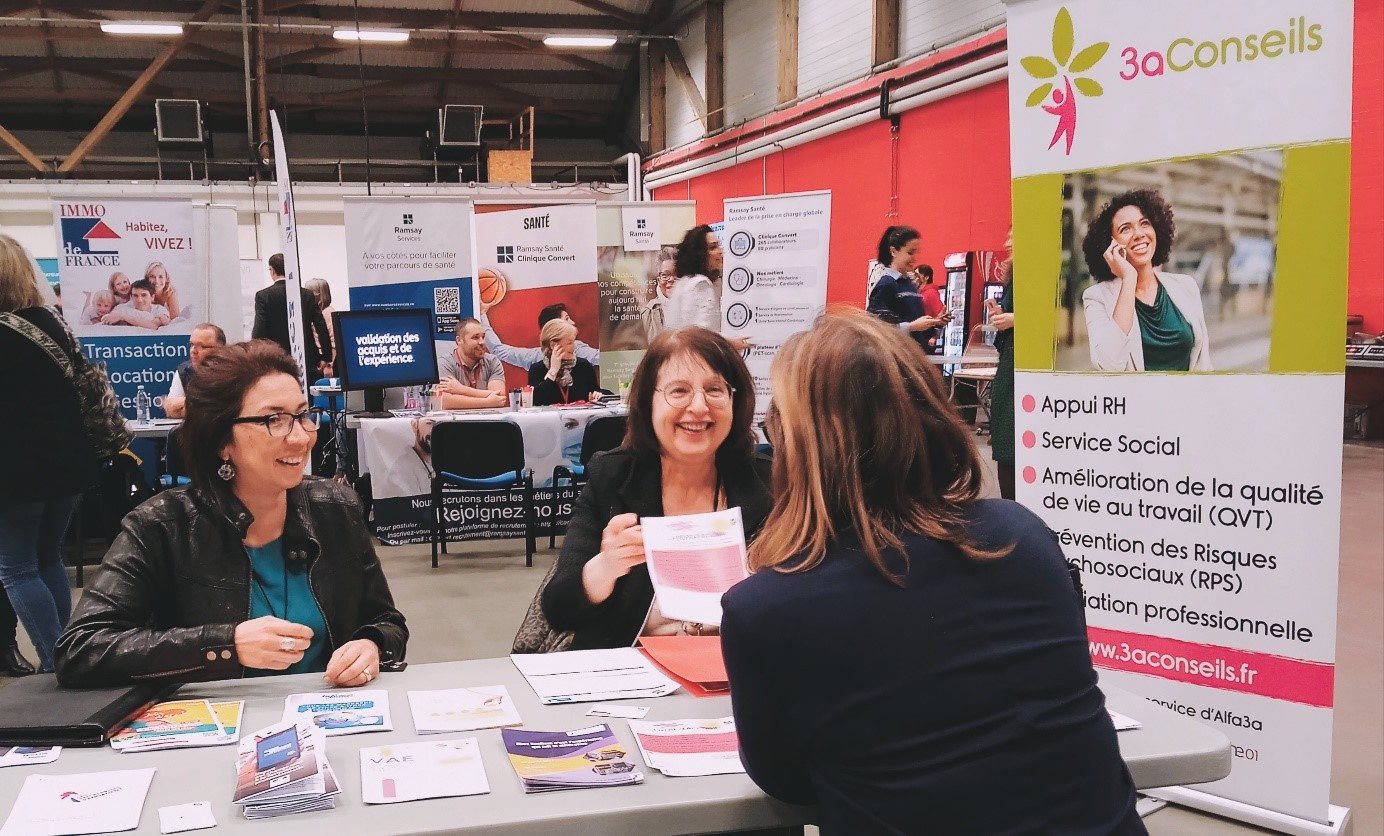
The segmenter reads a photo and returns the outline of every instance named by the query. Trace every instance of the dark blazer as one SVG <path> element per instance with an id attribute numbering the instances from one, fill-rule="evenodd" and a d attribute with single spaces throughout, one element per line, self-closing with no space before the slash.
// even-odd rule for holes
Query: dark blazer
<path id="1" fill-rule="evenodd" d="M 195 681 L 240 677 L 246 674 L 233 648 L 235 626 L 249 618 L 252 583 L 251 562 L 242 541 L 254 519 L 229 490 L 188 487 L 164 491 L 126 516 L 120 532 L 85 591 L 56 649 L 56 674 L 62 685 L 85 687 L 164 679 Z M 353 491 L 332 481 L 310 476 L 288 493 L 288 512 L 283 534 L 284 554 L 290 564 L 305 563 L 312 592 L 323 612 L 331 651 L 349 641 L 366 637 L 379 645 L 382 670 L 403 660 L 408 634 L 403 615 L 396 609 Z"/>
<path id="2" fill-rule="evenodd" d="M 654 594 L 646 565 L 641 564 L 617 582 L 610 598 L 598 605 L 589 603 L 582 582 L 583 566 L 601 550 L 602 532 L 611 518 L 626 513 L 662 517 L 661 461 L 640 459 L 623 447 L 594 457 L 587 467 L 589 481 L 577 501 L 552 578 L 542 595 L 543 614 L 555 630 L 575 632 L 570 650 L 632 646 L 647 616 Z M 758 531 L 771 508 L 769 459 L 759 456 L 721 474 L 728 507 L 740 506 L 747 539 Z"/>
<path id="3" fill-rule="evenodd" d="M 42 501 L 81 494 L 96 482 L 98 467 L 96 455 L 88 438 L 76 390 L 48 353 L 32 340 L 8 326 L 0 325 L 0 389 L 4 394 L 0 408 L 0 501 Z M 35 325 L 69 353 L 78 351 L 51 309 L 38 307 L 20 310 L 13 314 Z"/>
<path id="4" fill-rule="evenodd" d="M 572 371 L 572 383 L 564 400 L 561 389 L 556 382 L 547 379 L 548 367 L 545 363 L 535 363 L 528 369 L 528 381 L 530 386 L 534 387 L 534 406 L 540 406 L 587 401 L 592 393 L 598 391 L 595 368 L 585 359 L 576 359 Z"/>
<path id="5" fill-rule="evenodd" d="M 286 281 L 276 279 L 271 285 L 255 293 L 255 316 L 252 331 L 252 338 L 273 340 L 290 353 L 286 306 Z M 307 376 L 310 382 L 315 379 L 319 362 L 332 363 L 334 359 L 331 334 L 316 300 L 308 290 L 301 289 L 302 332 Z"/>
<path id="6" fill-rule="evenodd" d="M 1135 792 L 1089 658 L 1082 608 L 1055 537 L 1035 515 L 1013 502 L 986 499 L 969 511 L 971 538 L 985 549 L 1014 545 L 1007 557 L 970 561 L 950 546 L 914 534 L 904 538 L 907 562 L 895 553 L 894 568 L 907 574 L 903 589 L 888 583 L 848 541 L 832 546 L 819 566 L 797 574 L 761 570 L 723 595 L 722 639 L 743 763 L 752 779 L 771 796 L 793 803 L 817 805 L 824 834 L 1145 834 L 1135 808 Z"/>

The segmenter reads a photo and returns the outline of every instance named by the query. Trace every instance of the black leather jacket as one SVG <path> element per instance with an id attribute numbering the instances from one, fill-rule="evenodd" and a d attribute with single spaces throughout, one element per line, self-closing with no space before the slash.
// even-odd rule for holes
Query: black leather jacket
<path id="1" fill-rule="evenodd" d="M 229 490 L 188 488 L 165 491 L 126 515 L 120 532 L 88 586 L 56 648 L 56 674 L 62 685 L 84 687 L 163 679 L 193 681 L 244 677 L 234 646 L 235 626 L 250 616 L 252 566 L 242 542 L 253 518 Z M 379 645 L 382 670 L 397 667 L 404 657 L 408 633 L 403 615 L 395 608 L 385 577 L 365 527 L 357 499 L 349 489 L 330 480 L 307 476 L 302 484 L 288 492 L 288 509 L 283 536 L 285 558 L 306 560 L 311 590 L 325 617 L 330 648 L 363 637 Z"/>

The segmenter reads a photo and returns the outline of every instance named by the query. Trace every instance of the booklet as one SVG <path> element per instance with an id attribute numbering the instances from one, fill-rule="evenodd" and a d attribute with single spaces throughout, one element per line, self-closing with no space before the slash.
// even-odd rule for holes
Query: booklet
<path id="1" fill-rule="evenodd" d="M 732 716 L 718 719 L 701 719 L 662 721 L 629 720 L 629 724 L 647 764 L 665 775 L 682 777 L 737 773 L 745 771 L 738 754 L 738 738 Z"/>
<path id="2" fill-rule="evenodd" d="M 678 684 L 657 669 L 636 648 L 617 648 L 558 652 L 546 654 L 512 654 L 510 658 L 545 705 L 575 702 L 586 702 L 663 696 L 677 690 Z"/>
<path id="3" fill-rule="evenodd" d="M 642 636 L 639 640 L 642 652 L 662 670 L 676 680 L 690 693 L 698 697 L 727 694 L 730 689 L 719 635 L 703 636 L 676 635 L 672 636 Z"/>
<path id="4" fill-rule="evenodd" d="M 635 763 L 628 759 L 624 746 L 620 744 L 608 723 L 566 732 L 535 731 L 505 728 L 501 732 L 509 758 L 527 793 L 567 789 L 626 785 L 642 783 L 644 776 Z"/>
<path id="5" fill-rule="evenodd" d="M 149 787 L 156 770 L 152 768 L 63 775 L 34 774 L 27 777 L 4 825 L 0 830 L 0 836 L 63 836 L 123 831 L 137 829 Z"/>
<path id="6" fill-rule="evenodd" d="M 717 512 L 667 517 L 642 517 L 640 523 L 643 533 L 647 566 L 661 613 L 668 618 L 719 626 L 721 619 L 720 597 L 732 586 L 748 576 L 746 547 L 740 508 L 736 507 Z"/>
<path id="7" fill-rule="evenodd" d="M 505 686 L 494 685 L 441 690 L 409 691 L 408 695 L 415 731 L 419 734 L 427 734 L 466 731 L 499 727 L 521 725 L 522 720 Z"/>
<path id="8" fill-rule="evenodd" d="M 349 691 L 295 694 L 286 697 L 283 722 L 292 722 L 305 717 L 329 736 L 392 730 L 388 691 L 382 690 Z"/>
<path id="9" fill-rule="evenodd" d="M 0 747 L 0 767 L 42 764 L 57 761 L 63 747 L 52 746 L 44 747 L 15 746 L 13 747 Z"/>
<path id="10" fill-rule="evenodd" d="M 130 752 L 227 744 L 235 740 L 234 735 L 228 735 L 217 712 L 207 699 L 191 699 L 160 703 L 144 711 L 111 738 L 111 748 L 121 752 Z"/>
<path id="11" fill-rule="evenodd" d="M 305 719 L 295 722 L 283 722 L 259 730 L 247 736 L 240 742 L 236 764 L 237 778 L 232 802 L 239 805 L 269 805 L 275 802 L 311 801 L 327 794 L 321 759 L 325 735 Z"/>
<path id="12" fill-rule="evenodd" d="M 438 740 L 360 749 L 362 800 L 367 804 L 385 804 L 432 798 L 465 796 L 490 793 L 490 788 L 475 737 L 451 740 Z"/>

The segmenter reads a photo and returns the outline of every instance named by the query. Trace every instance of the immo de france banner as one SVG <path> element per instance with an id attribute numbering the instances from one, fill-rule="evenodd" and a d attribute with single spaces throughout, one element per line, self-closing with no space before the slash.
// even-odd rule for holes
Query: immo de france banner
<path id="1" fill-rule="evenodd" d="M 1018 498 L 1057 530 L 1068 558 L 1082 568 L 1093 661 L 1109 680 L 1227 733 L 1233 744 L 1233 773 L 1198 790 L 1309 821 L 1327 822 L 1336 630 L 1343 384 L 1342 319 L 1345 312 L 1351 120 L 1352 5 L 1342 0 L 1269 0 L 1235 3 L 1028 0 L 1009 4 L 1010 111 L 1014 209 Z"/>

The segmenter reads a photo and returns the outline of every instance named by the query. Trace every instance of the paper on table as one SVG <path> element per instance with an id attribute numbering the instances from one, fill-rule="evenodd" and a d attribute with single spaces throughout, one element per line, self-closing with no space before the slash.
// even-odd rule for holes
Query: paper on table
<path id="1" fill-rule="evenodd" d="M 649 707 L 634 705 L 619 705 L 611 703 L 597 703 L 587 712 L 587 716 L 609 717 L 631 719 L 642 719 L 649 712 Z"/>
<path id="2" fill-rule="evenodd" d="M 204 801 L 190 803 L 159 808 L 160 833 L 169 834 L 215 827 L 217 823 L 209 803 Z"/>
<path id="3" fill-rule="evenodd" d="M 642 636 L 639 641 L 643 651 L 661 668 L 680 681 L 686 688 L 689 684 L 707 693 L 723 693 L 730 689 L 719 636 L 680 636 Z"/>
<path id="4" fill-rule="evenodd" d="M 719 626 L 721 619 L 720 597 L 732 586 L 748 576 L 746 548 L 740 509 L 736 507 L 717 512 L 669 517 L 643 517 L 640 521 L 643 534 L 647 565 L 661 613 L 668 618 Z"/>
<path id="5" fill-rule="evenodd" d="M 294 694 L 285 698 L 284 722 L 294 722 L 306 715 L 311 718 L 311 722 L 330 736 L 367 732 L 392 730 L 388 691 L 382 690 L 352 691 Z"/>
<path id="6" fill-rule="evenodd" d="M 154 749 L 192 747 L 228 743 L 233 739 L 227 736 L 218 715 L 209 701 L 202 699 L 191 699 L 160 703 L 147 709 L 111 738 L 111 747 L 118 751 L 145 751 Z"/>
<path id="7" fill-rule="evenodd" d="M 29 775 L 1 831 L 0 836 L 65 836 L 133 830 L 138 827 L 142 808 L 156 768 L 64 775 Z"/>
<path id="8" fill-rule="evenodd" d="M 738 738 L 732 716 L 718 719 L 698 719 L 663 721 L 648 721 L 630 720 L 629 724 L 647 764 L 668 776 L 685 777 L 745 772 L 738 755 Z"/>
<path id="9" fill-rule="evenodd" d="M 360 749 L 362 800 L 368 804 L 384 804 L 431 798 L 451 797 L 489 793 L 490 789 L 475 737 L 453 740 L 439 740 Z"/>
<path id="10" fill-rule="evenodd" d="M 1142 723 L 1135 719 L 1111 710 L 1107 708 L 1107 712 L 1110 717 L 1115 728 L 1118 731 L 1137 729 L 1142 727 Z"/>
<path id="11" fill-rule="evenodd" d="M 464 731 L 519 725 L 522 720 L 505 686 L 496 685 L 454 689 L 407 692 L 416 733 L 421 734 Z"/>
<path id="12" fill-rule="evenodd" d="M 43 764 L 57 760 L 61 752 L 62 747 L 43 747 L 16 746 L 12 747 L 0 747 L 0 767 Z"/>
<path id="13" fill-rule="evenodd" d="M 677 690 L 678 684 L 659 671 L 634 647 L 560 652 L 547 654 L 512 654 L 510 658 L 531 686 L 543 704 L 552 704 L 663 696 Z"/>

